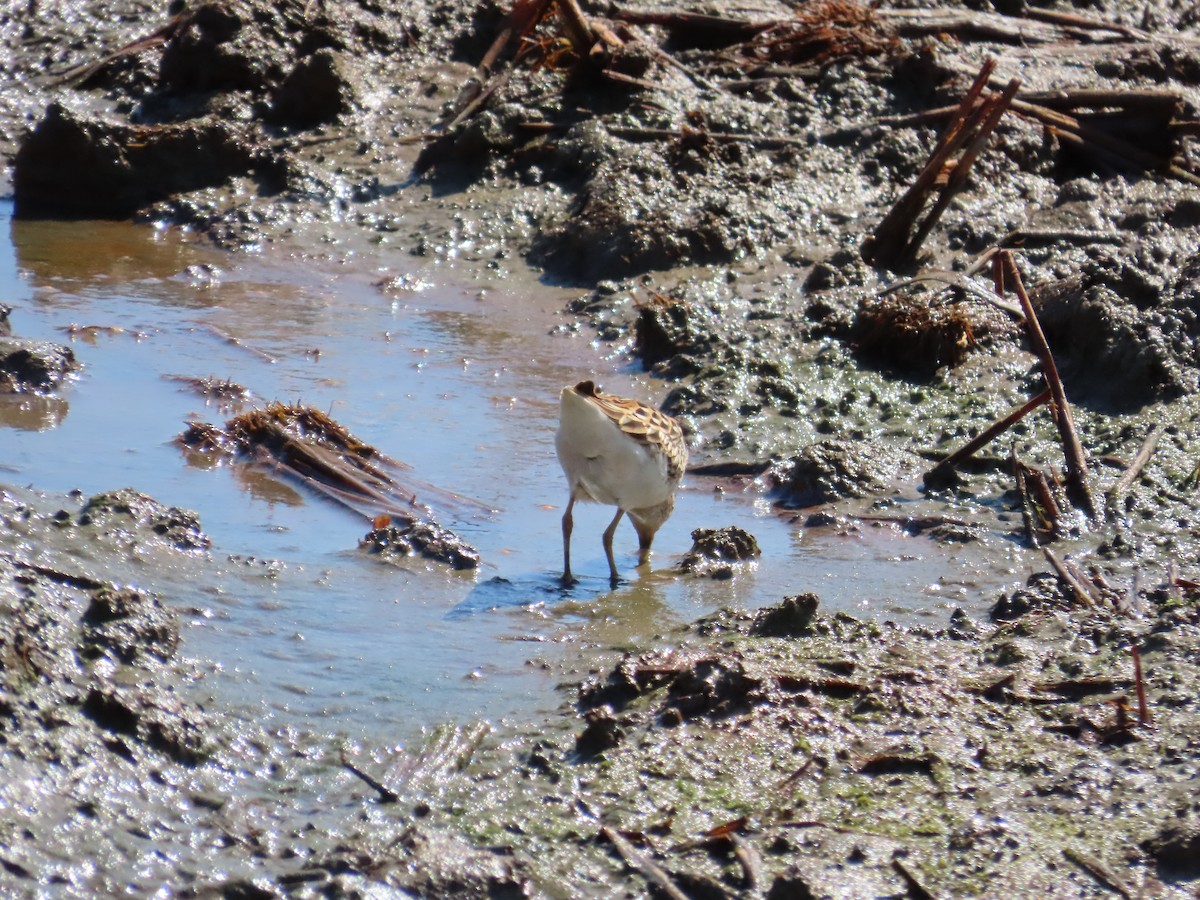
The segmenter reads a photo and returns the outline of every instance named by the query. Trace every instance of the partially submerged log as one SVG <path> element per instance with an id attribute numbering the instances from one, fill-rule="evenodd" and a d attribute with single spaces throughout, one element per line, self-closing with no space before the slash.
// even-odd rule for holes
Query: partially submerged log
<path id="1" fill-rule="evenodd" d="M 488 513 L 484 504 L 411 478 L 410 467 L 381 453 L 322 412 L 310 407 L 273 403 L 230 419 L 223 428 L 193 421 L 176 442 L 193 450 L 237 457 L 241 461 L 270 469 L 271 474 L 282 475 L 370 520 L 375 525 L 362 544 L 377 551 L 408 554 L 416 553 L 462 568 L 474 568 L 478 563 L 478 553 L 447 529 L 434 522 L 434 505 L 456 515 Z"/>

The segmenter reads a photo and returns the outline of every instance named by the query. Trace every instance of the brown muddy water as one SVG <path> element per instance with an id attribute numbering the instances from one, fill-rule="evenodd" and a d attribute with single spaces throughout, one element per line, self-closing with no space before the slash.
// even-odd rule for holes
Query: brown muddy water
<path id="1" fill-rule="evenodd" d="M 556 581 L 561 561 L 560 515 L 566 492 L 553 447 L 559 387 L 587 377 L 613 392 L 658 400 L 667 388 L 629 365 L 620 348 L 595 342 L 562 309 L 573 294 L 520 275 L 477 284 L 452 264 L 430 267 L 401 252 L 314 237 L 303 251 L 225 256 L 179 232 L 115 223 L 11 222 L 11 206 L 1 205 L 0 298 L 11 305 L 14 334 L 71 344 L 83 368 L 56 398 L 0 398 L 0 480 L 51 494 L 92 494 L 127 486 L 198 513 L 213 544 L 207 560 L 102 560 L 112 578 L 154 590 L 185 613 L 184 652 L 206 661 L 211 693 L 260 715 L 356 735 L 403 740 L 431 722 L 466 718 L 517 719 L 558 704 L 548 662 L 595 647 L 645 646 L 674 627 L 724 606 L 755 608 L 805 590 L 819 594 L 826 610 L 941 625 L 955 605 L 978 614 L 1005 584 L 1026 579 L 1017 547 L 1000 536 L 966 545 L 940 545 L 890 527 L 806 528 L 802 519 L 779 515 L 753 486 L 742 489 L 694 475 L 686 479 L 674 516 L 658 535 L 652 573 L 637 573 L 632 530 L 618 533 L 619 564 L 629 581 L 610 591 L 599 536 L 612 511 L 590 507 L 577 514 L 574 556 L 582 583 L 565 592 Z M 177 377 L 230 379 L 252 390 L 254 403 L 297 402 L 327 411 L 359 437 L 412 466 L 417 479 L 480 500 L 493 514 L 442 519 L 481 551 L 478 573 L 455 573 L 416 561 L 407 570 L 379 562 L 355 550 L 369 524 L 262 471 L 236 466 L 205 469 L 172 443 L 190 419 L 221 423 L 240 409 L 209 405 Z M 764 554 L 754 570 L 722 582 L 682 576 L 671 570 L 696 528 L 738 525 L 756 535 Z M 901 486 L 900 513 L 916 486 Z M 699 447 L 693 459 L 715 461 Z"/>

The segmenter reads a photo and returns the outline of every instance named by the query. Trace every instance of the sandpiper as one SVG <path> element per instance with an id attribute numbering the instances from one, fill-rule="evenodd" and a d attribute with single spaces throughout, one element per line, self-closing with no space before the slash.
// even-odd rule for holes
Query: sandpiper
<path id="1" fill-rule="evenodd" d="M 590 379 L 561 390 L 560 422 L 556 438 L 557 454 L 569 484 L 570 497 L 562 519 L 564 568 L 563 583 L 574 583 L 570 563 L 570 541 L 573 525 L 573 506 L 577 500 L 617 506 L 617 513 L 602 535 L 613 586 L 619 581 L 612 548 L 614 534 L 622 515 L 628 515 L 639 537 L 639 566 L 647 563 L 654 535 L 674 510 L 674 494 L 687 463 L 688 451 L 679 422 L 640 401 L 603 394 Z"/>

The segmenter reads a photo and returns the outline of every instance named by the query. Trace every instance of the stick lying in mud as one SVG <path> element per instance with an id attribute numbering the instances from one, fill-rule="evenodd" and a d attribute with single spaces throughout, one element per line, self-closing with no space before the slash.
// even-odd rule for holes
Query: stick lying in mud
<path id="1" fill-rule="evenodd" d="M 1069 587 L 1081 606 L 1094 609 L 1098 607 L 1100 601 L 1089 588 L 1085 579 L 1072 569 L 1066 560 L 1060 560 L 1049 547 L 1043 547 L 1043 554 L 1061 580 Z"/>
<path id="2" fill-rule="evenodd" d="M 1106 507 L 1111 520 L 1117 516 L 1121 498 L 1128 489 L 1141 473 L 1151 457 L 1166 428 L 1165 423 L 1160 423 L 1152 429 L 1135 458 L 1117 481 L 1109 490 L 1106 495 Z"/>
<path id="3" fill-rule="evenodd" d="M 1002 434 L 1034 410 L 1050 401 L 1052 393 L 1048 387 L 1039 394 L 994 423 L 958 450 L 952 453 L 924 475 L 924 481 L 926 485 L 944 484 L 955 467 Z"/>
<path id="4" fill-rule="evenodd" d="M 1135 679 L 1135 688 L 1138 705 L 1138 714 L 1139 724 L 1143 727 L 1150 727 L 1153 723 L 1152 715 L 1149 710 L 1146 695 L 1141 658 L 1140 649 L 1135 642 L 1131 648 Z"/>
<path id="5" fill-rule="evenodd" d="M 899 857 L 893 857 L 891 863 L 892 867 L 903 879 L 907 888 L 907 896 L 913 900 L 936 900 L 936 896 L 923 885 Z"/>
<path id="6" fill-rule="evenodd" d="M 369 774 L 357 767 L 347 759 L 343 751 L 340 758 L 340 764 L 348 771 L 360 779 L 379 794 L 379 803 L 390 804 L 398 801 L 399 795 L 389 789 Z"/>
<path id="7" fill-rule="evenodd" d="M 1010 455 L 1010 462 L 1020 496 L 1023 519 L 1030 545 L 1036 547 L 1063 535 L 1063 507 L 1067 505 L 1065 496 L 1060 503 L 1052 486 L 1057 487 L 1057 482 L 1043 471 L 1028 465 L 1017 457 L 1014 447 Z"/>
<path id="8" fill-rule="evenodd" d="M 688 896 L 675 884 L 664 870 L 636 848 L 618 832 L 605 824 L 600 829 L 600 835 L 612 844 L 626 863 L 647 878 L 657 890 L 672 900 L 689 900 Z"/>
<path id="9" fill-rule="evenodd" d="M 1099 514 L 1088 480 L 1087 462 L 1075 428 L 1069 404 L 1052 355 L 1031 302 L 1026 292 L 1012 253 L 1004 249 L 994 257 L 998 274 L 1010 281 L 1025 313 L 1026 327 L 1034 350 L 1041 360 L 1044 377 L 1053 396 L 1052 412 L 1063 446 L 1066 459 L 1068 488 L 1074 493 L 1073 499 L 1094 522 Z"/>
<path id="10" fill-rule="evenodd" d="M 1068 847 L 1063 849 L 1062 853 L 1065 858 L 1076 864 L 1100 883 L 1128 900 L 1141 896 L 1140 892 L 1136 892 L 1127 886 L 1106 866 L 1097 860 L 1081 852 Z"/>

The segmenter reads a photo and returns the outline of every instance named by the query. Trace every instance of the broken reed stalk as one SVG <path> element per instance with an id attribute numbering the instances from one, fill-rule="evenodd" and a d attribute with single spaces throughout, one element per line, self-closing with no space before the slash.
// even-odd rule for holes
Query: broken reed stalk
<path id="1" fill-rule="evenodd" d="M 1058 538 L 1063 532 L 1063 524 L 1062 509 L 1052 490 L 1046 475 L 1042 470 L 1030 467 L 1026 471 L 1027 484 L 1031 481 L 1036 494 L 1037 507 L 1042 513 L 1041 518 L 1045 525 L 1043 530 L 1048 531 L 1052 538 Z"/>
<path id="2" fill-rule="evenodd" d="M 1028 540 L 1031 546 L 1035 548 L 1041 546 L 1038 524 L 1036 520 L 1032 501 L 1029 495 L 1025 474 L 1025 467 L 1016 459 L 1015 444 L 1010 458 L 1013 466 L 1018 494 L 1020 501 L 1023 522 Z"/>
<path id="3" fill-rule="evenodd" d="M 892 868 L 900 875 L 907 887 L 907 896 L 916 900 L 936 900 L 936 896 L 918 880 L 915 874 L 896 855 L 891 862 Z"/>
<path id="4" fill-rule="evenodd" d="M 1049 387 L 1039 394 L 991 425 L 961 448 L 940 462 L 925 474 L 924 479 L 925 484 L 936 484 L 945 480 L 956 466 L 1006 431 L 1034 410 L 1051 400 L 1052 394 Z"/>
<path id="5" fill-rule="evenodd" d="M 349 761 L 343 751 L 340 758 L 341 766 L 365 783 L 379 794 L 379 802 L 383 804 L 390 804 L 399 801 L 399 795 L 388 788 L 372 776 Z"/>
<path id="6" fill-rule="evenodd" d="M 1135 642 L 1131 647 L 1134 670 L 1136 695 L 1138 704 L 1138 718 L 1140 726 L 1149 727 L 1154 723 L 1149 709 L 1146 694 L 1139 646 Z"/>
<path id="7" fill-rule="evenodd" d="M 1010 281 L 1024 311 L 1027 331 L 1035 352 L 1042 362 L 1043 373 L 1053 397 L 1052 413 L 1060 434 L 1066 459 L 1068 487 L 1073 494 L 1072 500 L 1081 507 L 1091 520 L 1097 520 L 1097 507 L 1088 480 L 1086 459 L 1075 428 L 1069 404 L 1052 355 L 1031 302 L 1026 292 L 1011 251 L 1003 250 L 995 258 L 998 271 Z"/>
<path id="8" fill-rule="evenodd" d="M 1013 78 L 1000 95 L 988 98 L 980 105 L 978 114 L 982 121 L 959 159 L 954 165 L 932 209 L 925 218 L 903 252 L 902 259 L 913 259 L 931 230 L 938 221 L 953 198 L 963 189 L 972 166 L 999 123 L 1001 117 L 1011 104 L 1021 84 L 1020 80 Z"/>
<path id="9" fill-rule="evenodd" d="M 739 835 L 731 832 L 729 839 L 733 847 L 734 854 L 743 870 L 745 888 L 753 893 L 758 894 L 762 881 L 762 865 L 761 858 L 752 845 Z"/>
<path id="10" fill-rule="evenodd" d="M 1039 121 L 1059 137 L 1123 166 L 1161 172 L 1173 178 L 1200 187 L 1200 176 L 1186 170 L 1179 165 L 1143 149 L 1129 142 L 1082 123 L 1075 117 L 1026 101 L 1014 100 L 1012 106 L 1013 112 Z"/>
<path id="11" fill-rule="evenodd" d="M 523 35 L 543 17 L 551 0 L 517 0 L 506 19 L 503 26 L 479 65 L 480 73 L 486 76 L 492 74 L 492 68 L 496 61 L 513 40 Z"/>
<path id="12" fill-rule="evenodd" d="M 910 230 L 950 158 L 966 141 L 970 133 L 970 116 L 977 100 L 985 88 L 997 64 L 995 59 L 989 58 L 984 61 L 978 74 L 943 131 L 927 163 L 907 191 L 902 195 L 864 243 L 862 254 L 866 261 L 883 265 L 894 264 L 902 258 L 902 251 L 907 247 Z"/>
<path id="13" fill-rule="evenodd" d="M 568 38 L 577 53 L 581 56 L 587 56 L 596 41 L 596 35 L 592 27 L 577 0 L 555 0 Z"/>
<path id="14" fill-rule="evenodd" d="M 1125 884 L 1106 866 L 1099 861 L 1073 848 L 1063 848 L 1062 853 L 1064 857 L 1077 865 L 1094 878 L 1100 884 L 1110 889 L 1126 900 L 1130 900 L 1142 896 L 1140 891 L 1136 892 Z"/>

